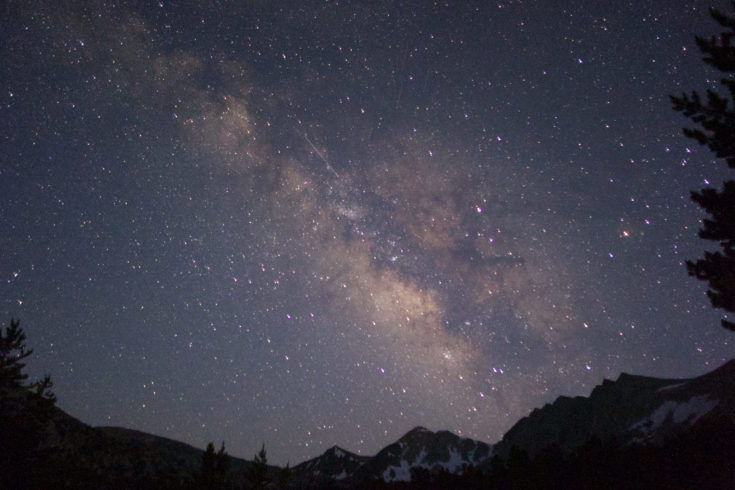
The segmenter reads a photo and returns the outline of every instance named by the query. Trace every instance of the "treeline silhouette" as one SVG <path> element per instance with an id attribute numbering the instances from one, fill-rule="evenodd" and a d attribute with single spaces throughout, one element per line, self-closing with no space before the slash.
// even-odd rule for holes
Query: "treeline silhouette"
<path id="1" fill-rule="evenodd" d="M 414 489 L 513 489 L 562 488 L 575 490 L 601 488 L 650 489 L 735 489 L 735 424 L 730 415 L 704 418 L 685 430 L 673 433 L 668 440 L 660 440 L 653 444 L 620 444 L 614 439 L 604 441 L 594 438 L 575 450 L 552 445 L 531 455 L 515 446 L 505 459 L 497 456 L 477 467 L 466 466 L 461 475 L 419 468 L 411 469 L 411 481 L 386 483 L 376 475 L 372 481 L 337 481 L 308 476 L 314 481 L 292 480 L 291 469 L 268 466 L 265 446 L 248 462 L 227 456 L 224 441 L 217 452 L 211 442 L 203 452 L 179 443 L 125 429 L 93 428 L 71 417 L 56 407 L 50 377 L 31 382 L 23 371 L 24 361 L 32 352 L 25 347 L 25 335 L 18 322 L 11 320 L 10 327 L 0 331 L 0 488 L 25 489 L 209 489 L 213 490 L 311 488 Z"/>
<path id="2" fill-rule="evenodd" d="M 250 463 L 232 458 L 225 452 L 224 441 L 218 452 L 211 442 L 204 453 L 184 444 L 124 429 L 94 428 L 75 419 L 55 406 L 56 398 L 51 390 L 52 384 L 49 375 L 32 383 L 24 372 L 25 360 L 34 352 L 26 347 L 26 336 L 18 321 L 11 319 L 10 326 L 0 330 L 0 489 L 22 490 L 27 489 L 175 489 L 190 490 L 287 488 L 290 475 L 289 467 L 282 469 L 268 466 L 265 444 Z"/>

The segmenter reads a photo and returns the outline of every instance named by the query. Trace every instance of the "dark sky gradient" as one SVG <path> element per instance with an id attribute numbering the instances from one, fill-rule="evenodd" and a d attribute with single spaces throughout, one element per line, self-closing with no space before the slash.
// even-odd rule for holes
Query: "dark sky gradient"
<path id="1" fill-rule="evenodd" d="M 704 1 L 608 2 L 336 2 L 332 1 L 122 2 L 5 1 L 1 10 L 2 85 L 0 115 L 0 321 L 19 317 L 35 350 L 31 374 L 52 374 L 60 407 L 89 424 L 126 426 L 202 446 L 224 439 L 231 454 L 250 458 L 264 441 L 272 463 L 301 462 L 335 444 L 370 455 L 418 424 L 495 443 L 520 416 L 560 395 L 586 395 L 596 383 L 624 372 L 669 377 L 693 376 L 712 369 L 733 356 L 733 336 L 719 326 L 720 313 L 710 308 L 703 284 L 687 276 L 683 262 L 713 247 L 696 236 L 702 214 L 689 199 L 689 191 L 723 181 L 725 165 L 680 133 L 687 121 L 671 110 L 668 94 L 716 86 L 719 76 L 704 66 L 693 36 L 719 33 Z"/>

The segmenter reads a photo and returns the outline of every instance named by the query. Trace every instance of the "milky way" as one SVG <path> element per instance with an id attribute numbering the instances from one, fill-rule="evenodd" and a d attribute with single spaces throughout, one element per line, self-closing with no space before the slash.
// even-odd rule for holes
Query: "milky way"
<path id="1" fill-rule="evenodd" d="M 20 319 L 36 352 L 29 371 L 52 374 L 60 407 L 89 424 L 127 426 L 202 446 L 223 439 L 232 455 L 250 457 L 264 442 L 273 463 L 299 462 L 335 444 L 370 455 L 418 424 L 495 443 L 517 419 L 559 395 L 586 395 L 595 384 L 624 372 L 673 377 L 698 375 L 732 356 L 732 343 L 696 280 L 687 277 L 683 261 L 697 257 L 708 245 L 695 237 L 702 214 L 689 200 L 689 190 L 723 181 L 723 165 L 680 134 L 686 122 L 670 109 L 669 94 L 717 86 L 717 76 L 701 63 L 693 36 L 717 33 L 704 2 L 559 7 L 556 2 L 402 2 L 388 7 L 369 2 L 224 2 L 205 7 L 196 3 L 7 2 L 2 18 L 2 162 L 0 168 L 0 315 Z"/>

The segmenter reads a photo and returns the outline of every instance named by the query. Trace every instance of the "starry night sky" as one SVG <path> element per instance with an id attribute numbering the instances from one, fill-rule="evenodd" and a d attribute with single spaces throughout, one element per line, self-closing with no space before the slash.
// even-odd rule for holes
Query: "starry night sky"
<path id="1" fill-rule="evenodd" d="M 224 439 L 231 455 L 251 457 L 264 441 L 271 463 L 298 463 L 334 445 L 371 455 L 418 424 L 495 443 L 518 418 L 560 395 L 587 395 L 595 384 L 624 372 L 669 377 L 698 376 L 733 356 L 733 336 L 718 325 L 721 313 L 710 308 L 703 283 L 687 276 L 684 262 L 715 246 L 696 238 L 702 213 L 689 199 L 690 191 L 728 178 L 724 164 L 680 133 L 688 121 L 672 110 L 668 95 L 715 86 L 719 75 L 704 66 L 693 36 L 720 33 L 704 1 L 604 2 L 507 1 L 500 2 L 150 1 L 108 2 L 7 0 L 1 8 L 0 205 L 0 322 L 19 318 L 36 353 L 28 366 L 31 375 L 52 374 L 60 407 L 88 424 L 126 426 L 202 446 Z"/>

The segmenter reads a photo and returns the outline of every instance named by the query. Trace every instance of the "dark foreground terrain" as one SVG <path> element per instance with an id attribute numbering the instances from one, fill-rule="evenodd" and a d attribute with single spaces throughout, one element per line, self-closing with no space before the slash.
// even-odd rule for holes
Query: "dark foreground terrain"
<path id="1" fill-rule="evenodd" d="M 416 428 L 372 457 L 358 456 L 335 446 L 318 457 L 288 469 L 266 466 L 264 456 L 253 462 L 227 456 L 225 449 L 204 451 L 176 441 L 124 428 L 89 426 L 67 414 L 26 387 L 5 391 L 0 399 L 0 488 L 26 489 L 209 488 L 433 488 L 504 489 L 555 488 L 726 489 L 735 487 L 735 360 L 710 373 L 693 379 L 671 380 L 625 375 L 596 387 L 588 397 L 561 397 L 521 420 L 494 446 L 445 432 Z"/>

